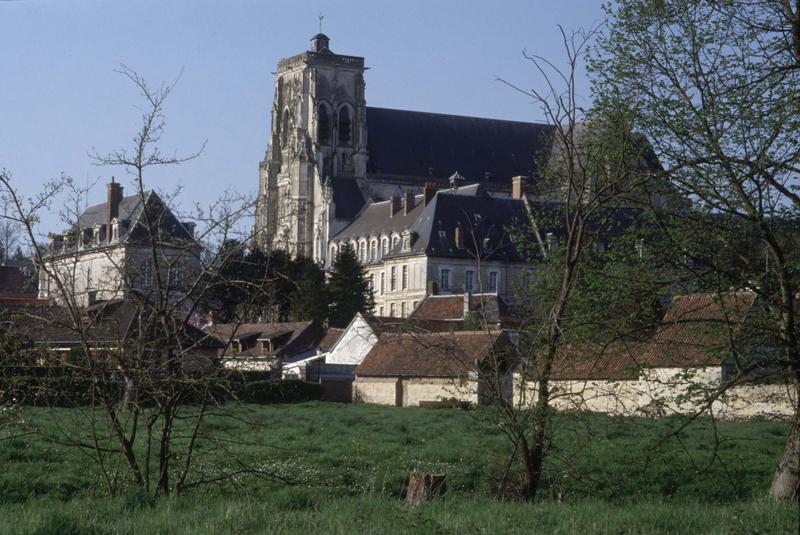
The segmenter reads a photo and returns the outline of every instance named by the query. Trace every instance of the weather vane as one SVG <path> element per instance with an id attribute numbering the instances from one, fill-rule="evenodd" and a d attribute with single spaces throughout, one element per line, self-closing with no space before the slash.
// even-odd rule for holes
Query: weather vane
<path id="1" fill-rule="evenodd" d="M 323 21 L 324 17 L 321 13 L 318 18 L 319 20 L 319 33 L 322 33 Z"/>

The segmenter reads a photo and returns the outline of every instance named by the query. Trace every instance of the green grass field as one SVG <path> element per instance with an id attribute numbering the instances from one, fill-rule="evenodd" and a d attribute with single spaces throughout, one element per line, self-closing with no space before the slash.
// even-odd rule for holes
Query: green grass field
<path id="1" fill-rule="evenodd" d="M 718 422 L 714 434 L 710 420 L 701 421 L 666 441 L 662 440 L 682 422 L 674 418 L 655 420 L 580 414 L 558 415 L 555 425 L 556 432 L 542 499 L 534 504 L 493 499 L 496 483 L 511 446 L 482 411 L 382 407 L 354 404 L 307 403 L 291 405 L 229 406 L 238 418 L 215 416 L 208 420 L 203 456 L 197 459 L 195 477 L 213 476 L 237 463 L 228 449 L 244 463 L 292 480 L 288 483 L 242 475 L 233 481 L 199 486 L 182 495 L 156 499 L 132 490 L 110 497 L 101 489 L 93 461 L 77 449 L 63 447 L 36 435 L 0 440 L 0 529 L 4 533 L 474 533 L 527 532 L 562 533 L 798 533 L 798 506 L 775 504 L 763 498 L 789 426 L 778 421 Z M 411 511 L 401 499 L 405 476 L 414 470 L 447 472 L 449 485 L 445 497 Z M 70 409 L 24 409 L 23 416 L 55 438 L 81 425 L 78 412 Z M 7 436 L 16 430 L 7 426 L 0 429 Z"/>

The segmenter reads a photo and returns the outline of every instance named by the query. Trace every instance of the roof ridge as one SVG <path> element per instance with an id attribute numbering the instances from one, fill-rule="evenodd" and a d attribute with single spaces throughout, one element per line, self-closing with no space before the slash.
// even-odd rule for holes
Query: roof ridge
<path id="1" fill-rule="evenodd" d="M 517 124 L 542 126 L 551 128 L 552 124 L 526 121 L 519 121 L 508 119 L 504 119 L 489 117 L 475 116 L 449 113 L 433 112 L 418 110 L 413 110 L 376 106 L 367 106 L 367 112 L 371 109 L 391 111 L 417 114 L 459 118 L 466 119 L 471 119 L 495 121 Z"/>

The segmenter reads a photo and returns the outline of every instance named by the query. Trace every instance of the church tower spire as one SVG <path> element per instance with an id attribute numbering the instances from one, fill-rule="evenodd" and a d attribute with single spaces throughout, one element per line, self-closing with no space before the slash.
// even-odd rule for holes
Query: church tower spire
<path id="1" fill-rule="evenodd" d="M 265 157 L 260 166 L 260 179 L 255 231 L 257 245 L 266 248 L 281 248 L 296 256 L 309 256 L 320 262 L 325 261 L 328 240 L 336 223 L 330 182 L 338 177 L 365 177 L 367 164 L 364 85 L 364 61 L 362 57 L 335 54 L 330 48 L 330 38 L 321 32 L 311 38 L 310 50 L 282 60 L 278 64 L 271 117 L 272 125 Z"/>

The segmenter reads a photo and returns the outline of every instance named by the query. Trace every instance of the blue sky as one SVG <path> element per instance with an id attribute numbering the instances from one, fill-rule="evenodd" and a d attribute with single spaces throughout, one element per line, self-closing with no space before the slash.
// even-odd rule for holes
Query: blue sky
<path id="1" fill-rule="evenodd" d="M 538 87 L 542 81 L 521 54 L 523 49 L 560 61 L 564 56 L 557 25 L 570 29 L 603 21 L 600 2 L 511 0 L 475 1 L 285 1 L 139 0 L 135 1 L 65 0 L 0 1 L 0 164 L 13 173 L 18 189 L 28 196 L 40 190 L 46 180 L 66 173 L 81 183 L 95 183 L 89 202 L 103 201 L 104 185 L 113 174 L 127 184 L 123 170 L 94 166 L 87 153 L 94 149 L 102 153 L 128 145 L 138 126 L 140 101 L 133 86 L 114 70 L 123 62 L 154 84 L 173 79 L 182 68 L 184 73 L 166 107 L 167 128 L 161 144 L 164 149 L 191 152 L 208 142 L 200 159 L 148 175 L 149 186 L 165 190 L 183 185 L 179 202 L 184 209 L 211 203 L 226 187 L 248 194 L 257 190 L 258 165 L 266 146 L 276 61 L 304 50 L 318 27 L 318 15 L 324 14 L 324 28 L 334 51 L 366 57 L 367 105 L 529 121 L 542 120 L 540 111 L 527 98 L 494 80 L 497 75 L 526 87 Z M 55 210 L 43 218 L 42 232 L 60 228 Z"/>

